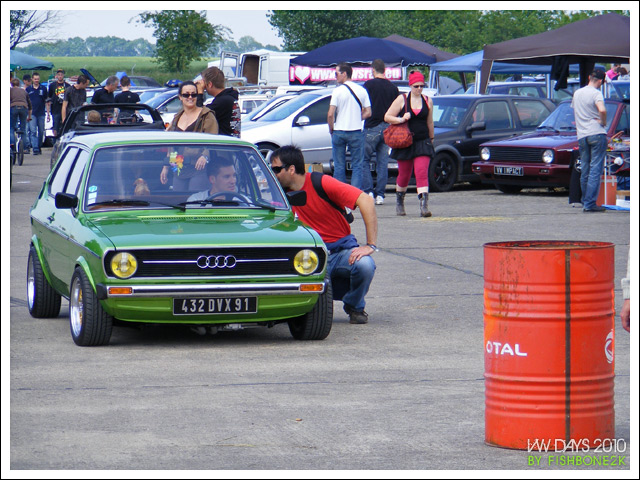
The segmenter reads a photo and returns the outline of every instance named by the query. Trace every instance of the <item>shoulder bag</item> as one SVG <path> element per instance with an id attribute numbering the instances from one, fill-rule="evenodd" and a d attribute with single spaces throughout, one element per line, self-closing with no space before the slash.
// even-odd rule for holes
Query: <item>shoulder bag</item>
<path id="1" fill-rule="evenodd" d="M 400 124 L 391 124 L 383 131 L 383 136 L 385 144 L 394 149 L 399 149 L 406 148 L 412 145 L 413 141 L 413 134 L 410 130 L 407 121 Z M 405 106 L 405 114 L 407 111 L 407 96 L 404 94 Z"/>

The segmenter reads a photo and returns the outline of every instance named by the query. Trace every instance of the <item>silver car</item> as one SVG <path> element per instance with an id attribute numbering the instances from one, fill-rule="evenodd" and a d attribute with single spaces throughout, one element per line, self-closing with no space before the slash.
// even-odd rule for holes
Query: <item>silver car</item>
<path id="1" fill-rule="evenodd" d="M 331 138 L 327 122 L 327 116 L 331 95 L 334 88 L 324 88 L 301 94 L 261 117 L 256 121 L 242 123 L 241 138 L 255 144 L 266 158 L 271 152 L 284 145 L 296 145 L 302 150 L 306 163 L 322 163 L 326 173 L 330 173 L 330 164 L 332 156 Z"/>

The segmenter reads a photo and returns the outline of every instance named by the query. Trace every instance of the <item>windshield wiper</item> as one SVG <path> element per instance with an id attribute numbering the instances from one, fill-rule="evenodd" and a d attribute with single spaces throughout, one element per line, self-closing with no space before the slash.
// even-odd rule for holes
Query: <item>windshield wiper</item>
<path id="1" fill-rule="evenodd" d="M 184 211 L 185 207 L 178 205 L 169 204 L 161 202 L 154 201 L 150 202 L 145 200 L 122 198 L 124 199 L 113 199 L 92 204 L 88 207 L 92 208 L 97 206 L 112 205 L 135 206 L 146 207 L 151 206 L 152 203 L 155 204 L 177 209 Z"/>
<path id="2" fill-rule="evenodd" d="M 557 129 L 551 126 L 547 125 L 542 125 L 537 127 L 537 130 L 548 130 L 556 132 L 558 131 Z"/>

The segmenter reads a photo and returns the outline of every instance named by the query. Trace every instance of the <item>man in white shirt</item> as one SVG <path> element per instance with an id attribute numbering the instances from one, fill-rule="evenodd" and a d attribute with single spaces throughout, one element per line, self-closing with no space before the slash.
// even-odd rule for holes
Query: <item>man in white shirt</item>
<path id="1" fill-rule="evenodd" d="M 580 181 L 582 193 L 583 212 L 605 212 L 605 208 L 596 204 L 601 182 L 601 178 L 604 168 L 604 159 L 608 142 L 606 133 L 607 115 L 603 97 L 600 88 L 605 80 L 606 73 L 601 70 L 596 70 L 589 76 L 589 84 L 574 93 L 572 103 L 575 115 L 576 128 L 582 169 Z"/>
<path id="2" fill-rule="evenodd" d="M 363 121 L 371 116 L 371 105 L 367 90 L 351 81 L 352 71 L 351 66 L 345 63 L 340 63 L 336 68 L 336 79 L 340 86 L 335 89 L 331 98 L 327 119 L 329 131 L 332 136 L 332 151 L 334 166 L 334 178 L 346 183 L 346 152 L 347 146 L 351 154 L 352 173 L 351 184 L 358 188 L 362 188 L 363 180 L 364 146 Z"/>

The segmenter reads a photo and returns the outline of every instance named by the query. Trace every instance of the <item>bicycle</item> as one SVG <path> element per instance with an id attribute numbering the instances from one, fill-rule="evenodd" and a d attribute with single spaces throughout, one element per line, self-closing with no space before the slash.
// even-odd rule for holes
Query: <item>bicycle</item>
<path id="1" fill-rule="evenodd" d="M 15 145 L 12 145 L 13 148 L 11 152 L 12 161 L 12 165 L 17 163 L 19 166 L 23 165 L 24 157 L 24 143 L 22 138 L 23 130 L 16 129 L 14 133 L 15 135 Z"/>

